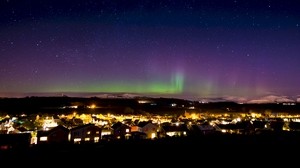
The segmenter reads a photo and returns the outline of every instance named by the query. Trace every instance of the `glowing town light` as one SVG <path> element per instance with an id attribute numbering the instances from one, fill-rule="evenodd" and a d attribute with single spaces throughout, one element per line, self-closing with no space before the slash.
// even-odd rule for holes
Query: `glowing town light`
<path id="1" fill-rule="evenodd" d="M 89 108 L 94 109 L 97 107 L 95 106 L 97 105 L 93 104 L 89 106 Z"/>
<path id="2" fill-rule="evenodd" d="M 44 137 L 40 137 L 40 141 L 47 141 L 47 139 L 48 141 L 47 136 L 42 136 Z"/>
<path id="3" fill-rule="evenodd" d="M 151 133 L 151 139 L 153 139 L 157 136 L 156 135 L 155 133 Z"/>

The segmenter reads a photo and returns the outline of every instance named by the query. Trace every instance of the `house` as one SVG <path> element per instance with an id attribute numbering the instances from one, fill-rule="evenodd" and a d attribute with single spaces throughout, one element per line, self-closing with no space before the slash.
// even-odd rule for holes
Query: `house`
<path id="1" fill-rule="evenodd" d="M 24 127 L 22 126 L 15 129 L 16 130 L 18 131 L 16 132 L 25 133 L 29 133 L 33 131 L 30 131 Z"/>
<path id="2" fill-rule="evenodd" d="M 265 129 L 266 127 L 267 121 L 254 120 L 253 122 L 252 120 L 252 124 L 255 130 Z"/>
<path id="3" fill-rule="evenodd" d="M 100 139 L 104 139 L 112 136 L 113 132 L 113 129 L 109 126 L 105 125 L 101 127 L 101 134 Z"/>
<path id="4" fill-rule="evenodd" d="M 215 126 L 216 130 L 220 131 L 224 133 L 237 134 L 248 134 L 253 133 L 255 129 L 254 128 L 252 124 L 250 123 L 252 122 L 246 121 L 241 121 L 239 122 L 238 122 L 234 124 L 233 123 L 227 124 L 216 124 Z"/>
<path id="5" fill-rule="evenodd" d="M 252 120 L 253 129 L 254 127 L 255 134 L 258 134 L 262 132 L 260 131 L 269 130 L 272 128 L 269 128 L 268 122 L 263 120 L 254 120 L 253 122 Z"/>
<path id="6" fill-rule="evenodd" d="M 162 128 L 164 132 L 166 135 L 171 137 L 176 136 L 187 136 L 187 132 L 189 131 L 186 125 L 185 124 L 182 124 L 178 125 L 163 125 Z"/>
<path id="7" fill-rule="evenodd" d="M 199 124 L 197 124 L 198 129 L 199 129 L 201 134 L 205 135 L 214 133 L 215 131 L 215 127 L 214 127 L 208 123 L 206 121 L 205 123 Z"/>
<path id="8" fill-rule="evenodd" d="M 137 125 L 133 125 L 132 127 L 131 125 L 131 132 L 142 132 L 142 128 Z"/>
<path id="9" fill-rule="evenodd" d="M 146 134 L 146 138 L 149 139 L 153 139 L 158 137 L 159 127 L 159 126 L 151 122 L 141 122 L 138 124 L 138 128 L 139 127 L 141 128 L 141 132 L 145 133 Z"/>
<path id="10" fill-rule="evenodd" d="M 132 125 L 133 122 L 132 119 L 128 118 L 129 119 L 125 119 L 121 122 L 127 125 Z"/>
<path id="11" fill-rule="evenodd" d="M 131 136 L 130 139 L 139 140 L 144 139 L 148 138 L 147 137 L 146 133 L 142 132 L 134 131 L 136 132 L 131 132 Z"/>
<path id="12" fill-rule="evenodd" d="M 125 139 L 129 139 L 131 135 L 131 127 L 127 125 L 120 122 L 118 122 L 112 125 L 113 132 L 113 135 L 114 139 L 120 139 L 124 140 Z"/>
<path id="13" fill-rule="evenodd" d="M 282 131 L 284 126 L 284 122 L 283 119 L 279 118 L 276 118 L 270 121 L 270 128 L 274 131 Z"/>
<path id="14" fill-rule="evenodd" d="M 93 124 L 86 124 L 84 125 L 78 126 L 70 130 L 70 141 L 73 143 L 79 144 L 84 143 L 94 143 L 99 142 L 99 141 L 101 137 L 101 128 Z"/>
<path id="15" fill-rule="evenodd" d="M 59 125 L 51 129 L 46 131 L 42 131 L 42 130 L 37 132 L 37 144 L 52 144 L 63 143 L 67 143 L 69 142 L 68 137 L 69 133 L 69 129 L 61 125 Z"/>

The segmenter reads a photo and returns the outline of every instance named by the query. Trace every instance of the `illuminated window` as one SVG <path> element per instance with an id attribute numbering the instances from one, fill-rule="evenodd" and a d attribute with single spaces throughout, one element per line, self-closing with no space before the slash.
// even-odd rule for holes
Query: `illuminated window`
<path id="1" fill-rule="evenodd" d="M 126 129 L 126 133 L 130 132 L 129 131 L 129 129 Z"/>
<path id="2" fill-rule="evenodd" d="M 80 142 L 81 140 L 81 138 L 74 138 L 74 142 Z"/>
<path id="3" fill-rule="evenodd" d="M 96 134 L 99 134 L 99 131 L 96 131 Z"/>
<path id="4" fill-rule="evenodd" d="M 95 137 L 94 140 L 95 144 L 97 142 L 99 142 L 99 137 Z"/>
<path id="5" fill-rule="evenodd" d="M 31 139 L 31 143 L 29 144 L 37 144 L 37 137 L 32 137 Z"/>
<path id="6" fill-rule="evenodd" d="M 47 136 L 42 136 L 44 137 L 40 137 L 40 141 L 47 141 Z"/>
<path id="7" fill-rule="evenodd" d="M 90 141 L 90 138 L 85 138 L 85 141 Z"/>
<path id="8" fill-rule="evenodd" d="M 92 132 L 88 131 L 87 134 L 90 134 Z"/>
<path id="9" fill-rule="evenodd" d="M 104 135 L 110 135 L 112 133 L 110 132 L 101 132 L 102 137 Z"/>
<path id="10" fill-rule="evenodd" d="M 151 133 L 151 137 L 153 140 L 156 136 L 156 134 L 155 133 Z"/>
<path id="11" fill-rule="evenodd" d="M 167 132 L 166 134 L 169 136 L 175 136 L 176 134 L 176 132 Z"/>

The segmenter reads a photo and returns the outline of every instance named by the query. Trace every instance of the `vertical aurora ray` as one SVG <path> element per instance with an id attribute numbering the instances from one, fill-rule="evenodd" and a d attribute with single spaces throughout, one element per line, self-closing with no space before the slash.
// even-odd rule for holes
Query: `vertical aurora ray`
<path id="1" fill-rule="evenodd" d="M 184 88 L 184 75 L 181 73 L 177 72 L 176 75 L 175 73 L 173 77 L 172 75 L 171 83 L 171 87 L 174 91 L 176 93 L 182 93 Z"/>

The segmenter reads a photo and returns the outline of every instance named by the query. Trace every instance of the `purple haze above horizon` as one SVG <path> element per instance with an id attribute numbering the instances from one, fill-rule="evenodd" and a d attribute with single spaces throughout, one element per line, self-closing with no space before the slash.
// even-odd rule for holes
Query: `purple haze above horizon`
<path id="1" fill-rule="evenodd" d="M 188 98 L 238 96 L 248 98 L 272 94 L 290 96 L 300 96 L 300 79 L 297 74 L 300 70 L 300 2 L 290 0 L 284 1 L 263 0 L 245 1 L 236 0 L 228 1 L 207 0 L 199 1 L 162 1 L 140 0 L 118 1 L 111 0 L 97 1 L 78 1 L 39 0 L 25 1 L 8 0 L 0 2 L 0 96 L 24 95 L 30 93 L 126 93 Z"/>

